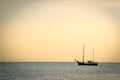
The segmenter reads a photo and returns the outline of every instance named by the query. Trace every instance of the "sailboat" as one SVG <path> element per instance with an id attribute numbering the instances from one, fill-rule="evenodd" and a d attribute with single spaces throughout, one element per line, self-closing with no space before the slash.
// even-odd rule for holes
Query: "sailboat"
<path id="1" fill-rule="evenodd" d="M 99 64 L 96 62 L 94 62 L 94 48 L 93 51 L 93 61 L 84 62 L 84 49 L 85 45 L 83 43 L 83 61 L 81 62 L 75 59 L 75 61 L 79 64 L 77 65 L 83 66 L 81 65 L 92 66 L 97 66 Z"/>

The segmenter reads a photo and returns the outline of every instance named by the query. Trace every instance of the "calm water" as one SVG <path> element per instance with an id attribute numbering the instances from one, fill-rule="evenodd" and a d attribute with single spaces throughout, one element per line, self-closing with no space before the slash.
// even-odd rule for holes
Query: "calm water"
<path id="1" fill-rule="evenodd" d="M 0 63 L 0 80 L 120 80 L 120 63 L 99 63 L 99 66 L 95 67 L 97 66 L 79 66 L 74 62 L 75 63 L 71 62 L 63 62 L 57 63 L 53 62 L 55 63 L 44 62 L 46 63 L 42 62 L 36 63 L 32 62 L 34 63 Z"/>

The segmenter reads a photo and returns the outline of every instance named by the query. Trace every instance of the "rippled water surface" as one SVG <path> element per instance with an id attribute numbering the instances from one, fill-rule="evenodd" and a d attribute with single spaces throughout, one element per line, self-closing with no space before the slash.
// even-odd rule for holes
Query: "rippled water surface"
<path id="1" fill-rule="evenodd" d="M 99 63 L 99 65 L 97 66 L 78 66 L 77 63 L 73 62 L 28 62 L 26 63 L 0 63 L 0 80 L 120 80 L 120 63 Z"/>

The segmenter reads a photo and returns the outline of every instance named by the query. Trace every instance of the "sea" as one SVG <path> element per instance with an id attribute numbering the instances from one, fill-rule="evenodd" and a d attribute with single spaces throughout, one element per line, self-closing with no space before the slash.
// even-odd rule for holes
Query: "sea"
<path id="1" fill-rule="evenodd" d="M 78 66 L 76 62 L 1 62 L 0 65 L 0 80 L 120 80 L 120 63 L 99 63 L 99 65 L 97 66 Z"/>

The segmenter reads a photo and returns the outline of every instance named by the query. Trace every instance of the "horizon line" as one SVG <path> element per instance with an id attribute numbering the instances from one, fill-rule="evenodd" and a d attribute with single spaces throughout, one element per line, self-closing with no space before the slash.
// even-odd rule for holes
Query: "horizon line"
<path id="1" fill-rule="evenodd" d="M 37 62 L 35 63 L 39 62 L 43 62 L 44 64 L 44 62 L 49 63 L 47 62 L 51 63 L 54 63 L 59 62 L 57 63 L 66 62 L 71 62 L 69 63 L 74 62 L 76 61 L 0 61 L 0 63 L 24 63 Z M 101 61 L 97 63 L 101 63 L 120 63 L 120 61 L 115 61 L 117 62 L 113 61 L 114 62 L 110 61 L 111 62 L 107 61 L 103 62 L 102 62 Z"/>

